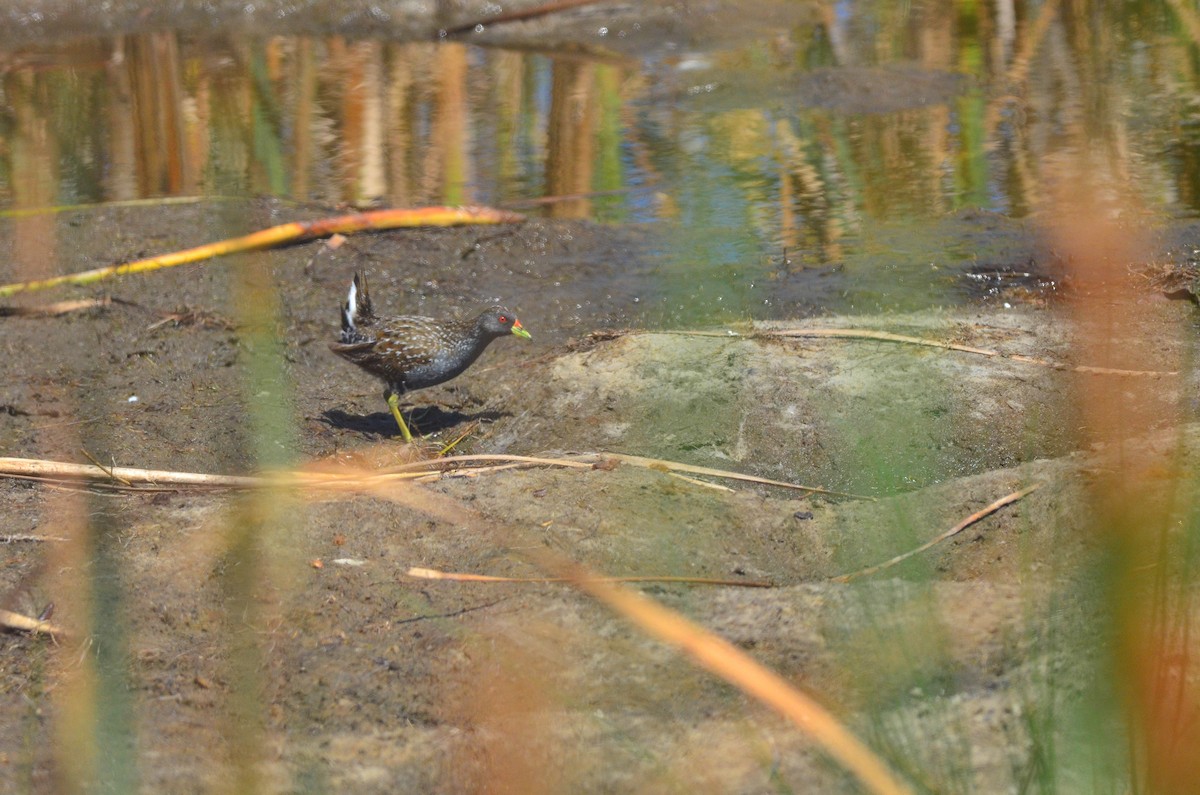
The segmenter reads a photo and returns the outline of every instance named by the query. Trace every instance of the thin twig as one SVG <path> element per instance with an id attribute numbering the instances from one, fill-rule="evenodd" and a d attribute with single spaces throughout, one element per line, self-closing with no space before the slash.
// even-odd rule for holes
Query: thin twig
<path id="1" fill-rule="evenodd" d="M 502 471 L 518 469 L 526 469 L 537 465 L 526 463 L 514 462 L 510 463 L 486 466 L 475 466 L 420 474 L 412 480 L 417 483 L 431 483 L 444 479 L 467 478 L 476 478 L 482 475 L 491 474 Z"/>
<path id="2" fill-rule="evenodd" d="M 865 339 L 949 350 L 994 358 L 998 358 L 1060 370 L 1103 375 L 1157 377 L 1178 375 L 1177 371 L 1132 370 L 1084 365 L 1072 365 L 1020 354 L 1012 354 L 965 345 L 866 329 L 837 329 L 816 328 L 812 329 L 768 329 L 742 333 L 731 330 L 721 331 L 672 331 L 667 333 L 689 336 L 698 336 L 724 338 L 828 338 Z"/>
<path id="3" fill-rule="evenodd" d="M 1009 354 L 993 350 L 872 330 L 854 329 L 782 329 L 758 332 L 767 336 L 787 338 L 804 337 L 859 338 L 944 349 L 988 357 L 999 358 L 1056 369 L 1100 374 L 1138 376 L 1161 376 L 1178 375 L 1174 372 L 1117 369 L 1084 365 L 1070 365 L 1041 358 L 1018 354 Z"/>
<path id="4" fill-rule="evenodd" d="M 23 534 L 9 534 L 0 536 L 0 543 L 8 544 L 26 542 L 65 542 L 67 539 L 63 537 L 54 536 Z"/>
<path id="5" fill-rule="evenodd" d="M 96 459 L 90 452 L 85 449 L 81 448 L 81 452 L 86 457 L 111 479 L 116 480 L 130 488 L 133 484 L 127 479 L 114 474 L 115 464 L 107 468 Z"/>
<path id="6" fill-rule="evenodd" d="M 857 499 L 874 500 L 872 497 L 775 480 L 747 474 L 686 464 L 665 460 L 615 453 L 605 453 L 601 454 L 591 453 L 580 457 L 580 460 L 594 459 L 598 463 L 607 458 L 637 466 L 667 472 L 683 472 L 767 485 L 819 494 Z"/>
<path id="7" fill-rule="evenodd" d="M 959 533 L 966 528 L 1006 506 L 1019 500 L 1040 488 L 1041 484 L 1034 485 L 1007 495 L 995 501 L 983 509 L 972 514 L 945 532 L 914 549 L 896 556 L 882 563 L 864 568 L 854 572 L 832 578 L 832 581 L 845 583 L 860 577 L 872 575 L 896 565 L 931 548 L 937 544 Z"/>
<path id="8" fill-rule="evenodd" d="M 392 622 L 392 626 L 431 620 L 453 618 L 477 611 L 486 609 L 506 601 L 506 598 L 502 598 L 490 602 L 441 614 L 421 615 L 398 620 Z"/>
<path id="9" fill-rule="evenodd" d="M 480 422 L 477 420 L 468 425 L 464 431 L 452 441 L 441 448 L 437 454 L 437 458 L 444 458 L 450 451 L 471 434 L 479 427 Z"/>
<path id="10" fill-rule="evenodd" d="M 487 583 L 576 583 L 576 579 L 569 577 L 523 577 L 519 578 L 465 573 L 445 572 L 428 568 L 412 567 L 407 570 L 406 574 L 411 577 L 425 579 Z M 671 583 L 759 588 L 775 588 L 774 583 L 763 581 L 718 579 L 663 575 L 665 576 L 627 576 L 597 577 L 592 580 L 613 583 Z"/>

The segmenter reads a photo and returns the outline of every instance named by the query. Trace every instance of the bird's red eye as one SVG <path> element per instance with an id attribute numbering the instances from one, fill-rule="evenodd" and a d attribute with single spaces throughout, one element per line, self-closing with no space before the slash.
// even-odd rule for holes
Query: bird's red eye
<path id="1" fill-rule="evenodd" d="M 507 317 L 503 315 L 502 314 L 499 318 L 499 322 L 503 324 L 505 324 L 509 322 Z"/>

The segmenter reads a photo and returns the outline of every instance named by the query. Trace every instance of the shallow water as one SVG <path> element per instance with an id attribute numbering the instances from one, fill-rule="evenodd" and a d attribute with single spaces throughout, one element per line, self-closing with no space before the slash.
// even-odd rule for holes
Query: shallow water
<path id="1" fill-rule="evenodd" d="M 1142 227 L 1195 216 L 1200 205 L 1200 125 L 1192 98 L 1197 76 L 1186 9 L 1164 2 L 1100 7 L 1029 3 L 962 4 L 845 2 L 828 11 L 800 10 L 775 25 L 748 18 L 744 36 L 718 29 L 721 18 L 689 20 L 693 35 L 638 41 L 639 19 L 599 17 L 582 46 L 558 53 L 476 46 L 472 33 L 435 42 L 313 36 L 157 31 L 29 46 L 1 53 L 0 203 L 7 210 L 163 197 L 268 195 L 303 203 L 367 205 L 489 204 L 639 230 L 625 260 L 575 283 L 581 306 L 620 296 L 605 312 L 635 325 L 686 326 L 749 318 L 786 318 L 828 311 L 878 312 L 956 303 L 981 292 L 965 272 L 1036 272 L 1051 280 L 1057 262 L 1037 231 L 1064 192 L 1088 194 Z M 540 44 L 535 29 L 508 41 L 528 47 Z"/>

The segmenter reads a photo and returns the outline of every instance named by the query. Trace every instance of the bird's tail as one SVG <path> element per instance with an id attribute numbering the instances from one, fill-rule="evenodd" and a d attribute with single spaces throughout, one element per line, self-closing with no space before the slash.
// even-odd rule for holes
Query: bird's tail
<path id="1" fill-rule="evenodd" d="M 371 324 L 375 318 L 365 277 L 356 272 L 347 294 L 347 299 L 342 308 L 342 336 L 344 341 L 350 342 L 357 338 L 358 326 Z"/>

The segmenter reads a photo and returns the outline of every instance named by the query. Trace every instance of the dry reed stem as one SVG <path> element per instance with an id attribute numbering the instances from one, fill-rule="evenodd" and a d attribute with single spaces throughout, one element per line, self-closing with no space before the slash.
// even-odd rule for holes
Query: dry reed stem
<path id="1" fill-rule="evenodd" d="M 107 475 L 110 479 L 120 481 L 125 487 L 132 487 L 133 484 L 127 479 L 117 475 L 113 471 L 116 463 L 106 467 L 89 452 L 85 449 L 80 449 L 84 456 L 90 460 L 93 464 Z"/>
<path id="2" fill-rule="evenodd" d="M 407 465 L 379 472 L 370 472 L 356 469 L 343 472 L 332 472 L 299 470 L 272 472 L 256 476 L 228 475 L 121 467 L 108 467 L 98 463 L 82 464 L 35 459 L 0 457 L 0 475 L 50 481 L 90 481 L 111 479 L 127 489 L 174 487 L 180 488 L 250 489 L 287 487 L 350 490 L 374 487 L 397 481 L 416 480 L 430 475 L 441 476 L 456 474 L 441 472 L 441 466 L 463 458 L 516 460 L 507 466 L 555 465 L 592 469 L 591 464 L 518 456 L 462 456 L 451 459 L 440 459 L 415 465 Z"/>
<path id="3" fill-rule="evenodd" d="M 475 478 L 485 474 L 489 474 L 509 470 L 531 468 L 537 464 L 515 463 L 486 466 L 475 466 L 427 473 L 414 478 L 414 482 L 421 483 L 432 483 L 443 479 L 464 478 Z"/>
<path id="4" fill-rule="evenodd" d="M 727 486 L 706 481 L 697 478 L 693 478 L 676 472 L 667 472 L 671 477 L 694 485 L 710 489 L 725 492 L 734 492 L 735 490 Z"/>
<path id="5" fill-rule="evenodd" d="M 62 637 L 65 633 L 64 629 L 50 622 L 42 621 L 5 609 L 0 609 L 0 628 L 29 632 L 33 634 L 43 634 L 55 637 Z"/>
<path id="6" fill-rule="evenodd" d="M 412 209 L 390 209 L 357 213 L 312 221 L 287 223 L 245 235 L 128 263 L 40 280 L 0 286 L 0 297 L 10 296 L 20 292 L 45 289 L 66 284 L 88 284 L 112 277 L 172 267 L 236 253 L 256 251 L 285 244 L 292 244 L 332 235 L 403 227 L 514 223 L 525 219 L 519 214 L 485 207 L 469 206 L 465 207 L 431 207 Z"/>
<path id="7" fill-rule="evenodd" d="M 0 316 L 47 317 L 54 317 L 72 312 L 95 308 L 110 306 L 113 302 L 109 296 L 104 298 L 69 300 L 44 305 L 32 306 L 0 306 Z"/>
<path id="8" fill-rule="evenodd" d="M 459 582 L 496 583 L 575 583 L 571 577 L 510 577 L 451 572 L 419 567 L 411 567 L 405 572 L 408 576 L 421 579 L 454 581 Z M 602 576 L 593 579 L 605 582 L 622 583 L 670 583 L 759 588 L 774 588 L 776 584 L 765 581 L 716 579 L 666 575 L 646 575 L 642 576 Z"/>
<path id="9" fill-rule="evenodd" d="M 525 456 L 509 454 L 464 454 L 462 455 L 448 456 L 391 467 L 384 471 L 391 473 L 401 473 L 415 471 L 426 473 L 447 469 L 462 463 L 485 462 L 499 462 L 525 464 L 540 466 L 553 466 L 580 469 L 593 469 L 593 463 L 570 458 Z"/>
<path id="10" fill-rule="evenodd" d="M 130 488 L 136 485 L 159 486 L 163 485 L 217 488 L 253 488 L 276 484 L 266 478 L 246 476 L 215 475 L 199 473 L 150 470 L 128 467 L 102 467 L 97 464 L 81 464 L 35 459 L 0 457 L 0 476 L 6 476 L 56 481 L 93 481 L 105 478 L 119 478 L 119 482 L 128 483 Z"/>
<path id="11" fill-rule="evenodd" d="M 1020 354 L 1009 354 L 993 350 L 867 329 L 817 329 L 786 329 L 762 330 L 745 333 L 730 331 L 683 331 L 671 333 L 689 336 L 701 336 L 723 338 L 828 338 L 865 339 L 949 350 L 994 358 L 999 358 L 1059 370 L 1102 375 L 1151 377 L 1176 376 L 1178 371 L 1131 370 L 1083 365 L 1072 365 Z"/>
<path id="12" fill-rule="evenodd" d="M 1008 494 L 969 516 L 945 532 L 915 548 L 892 558 L 882 563 L 867 567 L 851 573 L 831 578 L 835 582 L 844 583 L 863 576 L 868 576 L 896 565 L 931 548 L 942 541 L 952 537 L 973 524 L 1006 506 L 1019 500 L 1040 488 L 1042 484 L 1036 484 L 1024 489 Z"/>
<path id="13" fill-rule="evenodd" d="M 762 665 L 731 643 L 640 593 L 594 577 L 581 566 L 571 563 L 546 561 L 546 568 L 567 574 L 573 585 L 626 618 L 649 635 L 681 650 L 702 667 L 779 712 L 819 743 L 825 751 L 855 776 L 867 791 L 881 795 L 900 795 L 913 792 L 879 757 L 820 704 L 794 687 L 781 676 Z"/>
<path id="14" fill-rule="evenodd" d="M 568 459 L 500 454 L 478 454 L 450 456 L 405 464 L 374 472 L 356 469 L 339 472 L 304 470 L 270 472 L 257 476 L 226 475 L 104 466 L 95 461 L 90 465 L 35 459 L 0 457 L 0 477 L 5 476 L 54 482 L 110 480 L 109 487 L 131 489 L 174 487 L 179 488 L 248 489 L 288 487 L 342 491 L 369 490 L 400 481 L 426 482 L 447 477 L 472 477 L 513 468 L 547 466 L 581 470 L 604 469 L 607 461 L 616 461 L 668 473 L 684 472 L 828 495 L 864 499 L 872 498 L 733 472 L 663 460 L 613 453 L 586 453 Z M 501 462 L 492 466 L 460 466 L 486 462 Z"/>

